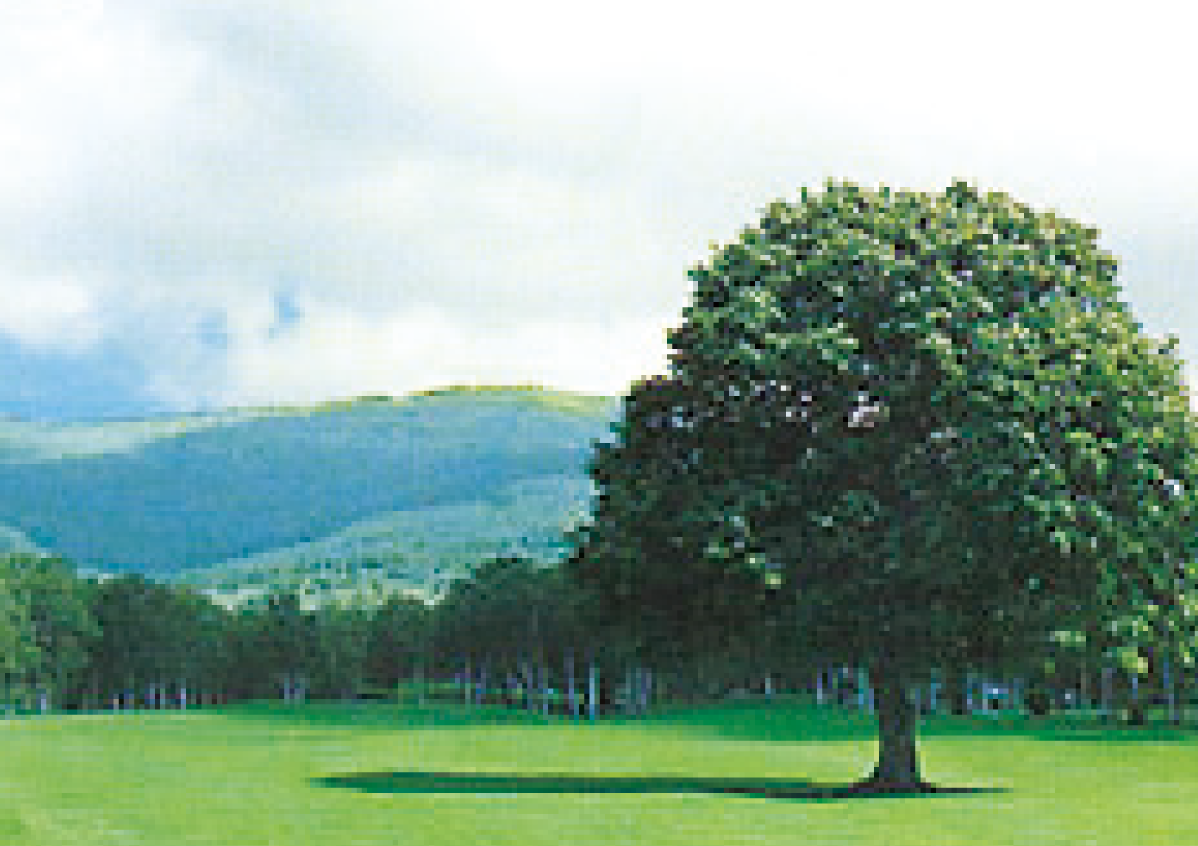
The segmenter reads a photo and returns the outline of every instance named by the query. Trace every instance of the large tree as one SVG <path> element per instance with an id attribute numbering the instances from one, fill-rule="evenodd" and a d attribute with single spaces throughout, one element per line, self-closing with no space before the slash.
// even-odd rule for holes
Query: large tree
<path id="1" fill-rule="evenodd" d="M 1097 230 L 957 181 L 939 195 L 828 182 L 823 192 L 769 205 L 760 221 L 689 272 L 695 289 L 681 326 L 671 332 L 669 373 L 633 384 L 612 444 L 598 444 L 590 471 L 600 493 L 568 566 L 612 617 L 634 623 L 647 641 L 663 632 L 710 642 L 713 630 L 769 615 L 780 619 L 802 649 L 867 667 L 878 705 L 880 741 L 877 765 L 862 786 L 883 790 L 924 789 L 916 749 L 917 712 L 910 691 L 931 669 L 1006 662 L 1050 647 L 1054 631 L 1106 631 L 1132 620 L 1159 632 L 1185 624 L 1176 600 L 1195 548 L 1196 432 L 1171 338 L 1165 343 L 1144 335 L 1118 294 L 1116 259 L 1096 246 Z"/>

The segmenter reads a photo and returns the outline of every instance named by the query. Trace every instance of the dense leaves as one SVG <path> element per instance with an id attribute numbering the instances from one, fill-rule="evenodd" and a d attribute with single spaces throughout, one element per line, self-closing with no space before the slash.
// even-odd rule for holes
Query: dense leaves
<path id="1" fill-rule="evenodd" d="M 392 689 L 399 681 L 419 677 L 424 670 L 428 660 L 428 630 L 430 623 L 430 609 L 423 600 L 400 594 L 389 596 L 375 611 L 364 663 L 365 676 L 371 684 Z"/>
<path id="2" fill-rule="evenodd" d="M 96 630 L 82 583 L 75 576 L 72 567 L 60 559 L 30 554 L 9 554 L 0 558 L 0 644 L 6 685 L 11 689 L 14 685 L 25 692 L 36 691 L 51 696 L 79 684 L 79 675 L 88 661 L 86 649 Z"/>
<path id="3" fill-rule="evenodd" d="M 633 595 L 639 612 L 674 618 L 695 598 L 761 607 L 763 590 L 779 593 L 815 626 L 829 626 L 827 646 L 841 645 L 861 657 L 903 642 L 902 653 L 921 665 L 956 653 L 962 639 L 986 638 L 998 653 L 1049 627 L 1169 598 L 1193 549 L 1194 431 L 1170 344 L 1143 337 L 1116 293 L 1114 260 L 1094 246 L 1096 231 L 958 183 L 940 197 L 830 183 L 825 194 L 770 206 L 760 224 L 691 272 L 697 288 L 684 325 L 670 335 L 674 351 L 669 376 L 639 382 L 626 400 L 619 444 L 599 447 L 592 474 L 603 492 L 578 570 L 589 583 L 603 582 L 614 602 Z"/>

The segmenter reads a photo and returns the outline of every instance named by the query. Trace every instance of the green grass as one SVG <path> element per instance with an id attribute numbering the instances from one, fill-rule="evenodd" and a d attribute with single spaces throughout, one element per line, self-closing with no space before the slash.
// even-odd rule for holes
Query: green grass
<path id="1" fill-rule="evenodd" d="M 669 709 L 642 720 L 618 719 L 582 726 L 489 707 L 313 704 L 299 707 L 262 703 L 202 711 L 36 717 L 0 721 L 0 844 L 149 846 L 285 844 L 433 844 L 437 846 L 565 844 L 727 846 L 738 844 L 857 844 L 882 846 L 1198 844 L 1198 733 L 1167 728 L 1105 729 L 1058 720 L 1030 721 L 936 717 L 924 726 L 922 747 L 926 774 L 939 785 L 983 790 L 917 796 L 863 797 L 836 790 L 868 770 L 875 750 L 869 717 L 790 701 L 771 705 L 750 702 L 705 709 Z"/>

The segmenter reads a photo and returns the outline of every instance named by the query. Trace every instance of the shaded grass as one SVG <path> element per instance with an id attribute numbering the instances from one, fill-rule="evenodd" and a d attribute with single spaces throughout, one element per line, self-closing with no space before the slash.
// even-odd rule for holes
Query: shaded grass
<path id="1" fill-rule="evenodd" d="M 738 703 L 716 708 L 672 708 L 642 720 L 620 719 L 580 725 L 491 707 L 310 704 L 301 707 L 264 703 L 193 712 L 46 717 L 0 721 L 0 844 L 155 844 L 297 844 L 521 844 L 817 844 L 928 846 L 1036 844 L 1198 844 L 1198 758 L 1193 731 L 1116 729 L 1097 743 L 1095 726 L 944 717 L 928 720 L 922 745 L 926 776 L 954 792 L 859 802 L 849 785 L 870 769 L 876 746 L 869 716 L 792 702 Z"/>

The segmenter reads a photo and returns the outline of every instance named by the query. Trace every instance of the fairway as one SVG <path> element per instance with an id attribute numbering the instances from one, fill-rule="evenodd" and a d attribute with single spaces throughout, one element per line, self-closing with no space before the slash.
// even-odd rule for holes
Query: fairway
<path id="1" fill-rule="evenodd" d="M 453 846 L 464 844 L 666 844 L 691 845 L 846 844 L 905 846 L 1198 844 L 1198 732 L 1162 728 L 1101 730 L 1058 722 L 955 717 L 932 717 L 924 724 L 922 746 L 926 775 L 936 784 L 966 791 L 918 796 L 854 796 L 840 789 L 868 770 L 875 754 L 873 721 L 865 715 L 788 701 L 667 710 L 649 717 L 580 725 L 488 708 L 259 703 L 204 711 L 18 718 L 0 722 L 0 843 L 13 846 L 210 844 L 214 846 L 378 844 Z"/>

